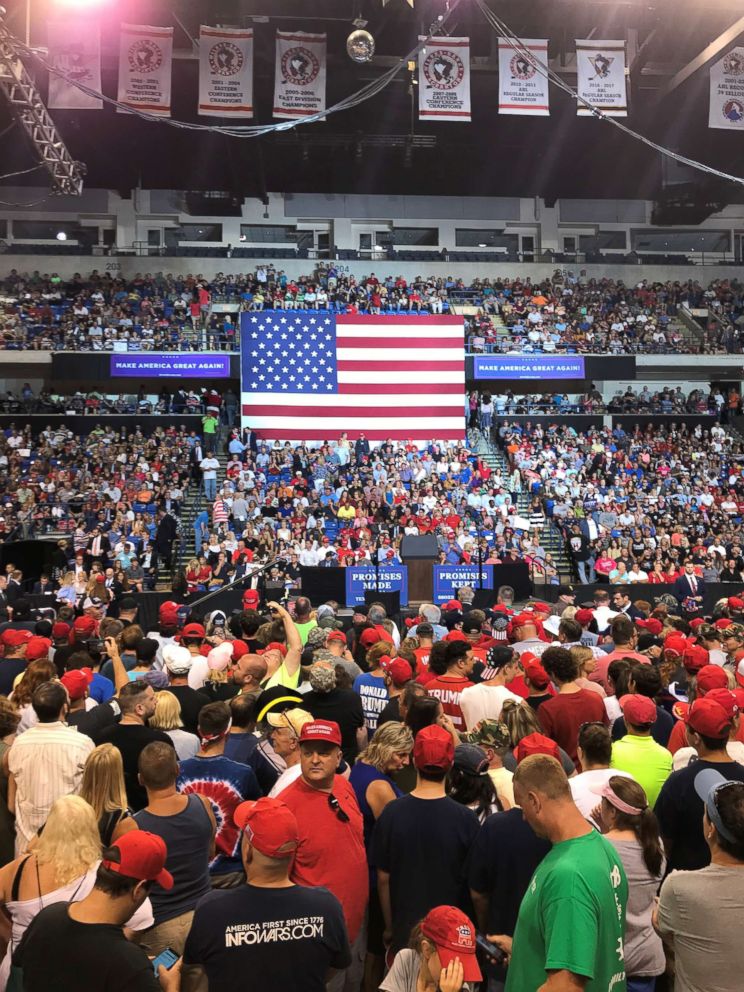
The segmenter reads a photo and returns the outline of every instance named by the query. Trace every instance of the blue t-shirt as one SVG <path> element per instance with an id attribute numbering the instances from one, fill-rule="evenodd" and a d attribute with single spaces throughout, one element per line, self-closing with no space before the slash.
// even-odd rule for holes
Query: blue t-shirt
<path id="1" fill-rule="evenodd" d="M 323 887 L 294 886 L 283 888 L 264 888 L 245 884 L 236 888 L 210 893 L 198 902 L 184 952 L 184 965 L 199 965 L 205 969 L 210 989 L 279 989 L 283 992 L 325 992 L 328 969 L 344 970 L 352 962 L 342 908 L 335 896 Z"/>
<path id="2" fill-rule="evenodd" d="M 216 855 L 210 866 L 210 873 L 217 874 L 242 871 L 242 864 L 239 846 L 241 834 L 233 820 L 233 812 L 242 801 L 258 799 L 261 794 L 254 771 L 250 767 L 220 755 L 210 757 L 195 757 L 180 762 L 177 787 L 180 792 L 188 794 L 197 792 L 209 800 L 216 820 L 217 830 L 215 841 Z"/>
<path id="3" fill-rule="evenodd" d="M 366 726 L 373 733 L 376 729 L 380 713 L 389 700 L 389 693 L 383 677 L 366 673 L 356 677 L 353 684 L 353 690 L 359 694 L 363 708 Z"/>

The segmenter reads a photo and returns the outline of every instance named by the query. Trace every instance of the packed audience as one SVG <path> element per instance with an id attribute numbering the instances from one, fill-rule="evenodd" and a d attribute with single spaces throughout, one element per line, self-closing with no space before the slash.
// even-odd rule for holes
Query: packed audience
<path id="1" fill-rule="evenodd" d="M 239 343 L 237 316 L 240 309 L 327 310 L 350 313 L 444 313 L 465 306 L 467 349 L 474 352 L 551 353 L 727 353 L 741 351 L 740 333 L 735 320 L 744 310 L 742 287 L 736 281 L 716 280 L 706 288 L 693 281 L 626 285 L 620 281 L 590 278 L 557 269 L 552 278 L 533 283 L 530 279 L 476 279 L 469 283 L 457 277 L 367 275 L 357 278 L 332 264 L 295 279 L 268 263 L 244 274 L 219 273 L 211 279 L 199 274 L 144 273 L 126 281 L 98 270 L 66 280 L 55 273 L 20 273 L 13 269 L 0 280 L 0 347 L 7 349 L 99 351 L 130 350 L 237 350 Z M 679 307 L 710 307 L 714 316 L 697 333 L 683 333 L 675 319 Z M 211 301 L 234 303 L 229 313 L 211 313 Z"/>
<path id="2" fill-rule="evenodd" d="M 143 385 L 134 393 L 111 392 L 97 389 L 78 390 L 73 393 L 63 393 L 45 387 L 36 394 L 27 381 L 17 390 L 10 389 L 0 396 L 0 411 L 9 414 L 65 414 L 79 416 L 121 415 L 186 414 L 191 415 L 213 413 L 230 426 L 236 422 L 238 410 L 238 397 L 231 387 L 221 393 L 212 387 L 196 389 L 160 387 L 158 392 L 150 392 Z"/>
<path id="3" fill-rule="evenodd" d="M 357 607 L 345 623 L 333 601 L 315 608 L 301 595 L 287 609 L 249 589 L 236 612 L 195 613 L 177 597 L 164 601 L 148 625 L 135 598 L 117 592 L 105 611 L 64 603 L 49 617 L 18 596 L 0 595 L 0 781 L 6 813 L 0 817 L 0 901 L 9 923 L 0 979 L 8 989 L 195 990 L 249 986 L 315 992 L 474 992 L 593 988 L 654 992 L 738 988 L 743 960 L 737 926 L 744 906 L 740 879 L 744 858 L 744 582 L 705 614 L 696 603 L 663 596 L 653 603 L 612 603 L 605 589 L 578 605 L 572 587 L 562 587 L 555 605 L 533 599 L 516 609 L 513 589 L 501 587 L 488 610 L 474 609 L 465 589 L 442 609 L 422 603 L 416 616 L 389 618 L 380 603 Z"/>
<path id="4" fill-rule="evenodd" d="M 548 516 L 564 531 L 568 551 L 581 582 L 635 583 L 684 583 L 683 574 L 691 569 L 699 582 L 741 582 L 744 559 L 742 552 L 744 509 L 744 448 L 738 438 L 717 423 L 712 428 L 650 425 L 626 433 L 621 427 L 593 429 L 583 434 L 568 427 L 505 423 L 496 431 L 512 467 Z"/>

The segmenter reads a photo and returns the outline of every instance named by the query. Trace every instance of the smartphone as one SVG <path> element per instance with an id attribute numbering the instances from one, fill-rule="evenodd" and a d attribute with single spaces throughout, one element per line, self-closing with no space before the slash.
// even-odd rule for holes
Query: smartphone
<path id="1" fill-rule="evenodd" d="M 179 956 L 171 948 L 167 948 L 157 956 L 153 961 L 153 968 L 156 978 L 158 974 L 158 969 L 161 965 L 169 971 L 178 960 Z"/>
<path id="2" fill-rule="evenodd" d="M 505 955 L 501 948 L 487 940 L 482 934 L 476 934 L 476 945 L 486 956 L 493 964 L 502 964 L 505 959 Z"/>

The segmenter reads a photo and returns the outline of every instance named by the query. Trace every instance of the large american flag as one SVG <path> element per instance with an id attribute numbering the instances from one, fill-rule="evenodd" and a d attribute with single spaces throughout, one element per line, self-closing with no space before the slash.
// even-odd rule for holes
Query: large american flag
<path id="1" fill-rule="evenodd" d="M 463 318 L 454 316 L 338 315 L 323 311 L 260 311 L 241 314 L 242 422 L 262 438 L 301 441 L 335 440 L 343 431 L 353 440 L 362 432 L 370 440 L 463 440 L 465 432 L 464 405 L 465 371 Z"/>

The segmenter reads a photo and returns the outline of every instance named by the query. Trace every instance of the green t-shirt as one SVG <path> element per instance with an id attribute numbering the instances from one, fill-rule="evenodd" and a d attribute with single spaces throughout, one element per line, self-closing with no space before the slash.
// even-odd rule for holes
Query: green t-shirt
<path id="1" fill-rule="evenodd" d="M 506 992 L 536 992 L 547 980 L 547 971 L 567 970 L 588 979 L 585 992 L 627 992 L 623 948 L 628 888 L 624 870 L 615 848 L 597 832 L 593 830 L 586 835 L 556 844 L 538 866 L 522 901 L 513 940 L 513 952 L 507 973 Z"/>
<path id="2" fill-rule="evenodd" d="M 671 753 L 655 741 L 652 737 L 648 737 L 628 734 L 613 744 L 610 768 L 627 772 L 642 786 L 646 794 L 649 806 L 654 806 L 664 783 L 672 771 L 673 759 Z"/>
<path id="3" fill-rule="evenodd" d="M 212 434 L 216 433 L 219 422 L 215 417 L 210 416 L 206 416 L 202 419 L 204 434 Z"/>
<path id="4" fill-rule="evenodd" d="M 307 641 L 310 630 L 317 626 L 317 621 L 313 619 L 304 623 L 299 623 L 295 622 L 295 626 L 300 635 L 302 645 L 305 646 Z"/>

